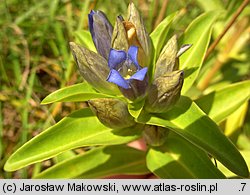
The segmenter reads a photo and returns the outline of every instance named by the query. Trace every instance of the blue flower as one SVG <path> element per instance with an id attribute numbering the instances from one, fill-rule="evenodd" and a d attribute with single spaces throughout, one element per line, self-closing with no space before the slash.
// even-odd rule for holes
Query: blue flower
<path id="1" fill-rule="evenodd" d="M 147 73 L 148 69 L 147 67 L 143 68 L 139 65 L 145 66 L 144 60 L 146 60 L 144 51 L 147 47 L 141 49 L 141 44 L 137 41 L 139 40 L 143 41 L 137 37 L 136 30 L 134 24 L 128 21 L 126 22 L 120 17 L 117 18 L 117 22 L 114 31 L 112 26 L 104 13 L 100 11 L 92 11 L 88 14 L 89 24 L 89 28 L 93 41 L 98 52 L 101 56 L 107 60 L 107 67 L 110 71 L 108 77 L 106 77 L 108 82 L 113 83 L 117 85 L 124 96 L 131 100 L 135 100 L 140 97 L 144 97 L 148 84 L 148 80 Z M 141 22 L 139 19 L 138 11 L 131 4 L 131 20 L 135 22 L 138 26 L 141 26 Z M 138 29 L 139 34 L 145 34 L 144 27 L 142 30 Z"/>
<path id="2" fill-rule="evenodd" d="M 138 47 L 134 46 L 130 46 L 127 53 L 126 51 L 120 50 L 111 49 L 109 55 L 108 61 L 108 65 L 110 69 L 110 72 L 107 81 L 111 82 L 117 85 L 120 89 L 124 96 L 125 96 L 129 99 L 134 100 L 144 95 L 145 93 L 148 82 L 147 79 L 147 73 L 148 69 L 147 67 L 143 68 L 141 68 L 139 64 L 137 59 L 138 51 Z"/>

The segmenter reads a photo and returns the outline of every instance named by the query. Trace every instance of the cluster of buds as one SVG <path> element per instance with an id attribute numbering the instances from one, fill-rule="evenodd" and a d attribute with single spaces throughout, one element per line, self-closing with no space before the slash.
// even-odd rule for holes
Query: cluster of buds
<path id="1" fill-rule="evenodd" d="M 158 113 L 167 111 L 178 101 L 183 82 L 183 71 L 179 70 L 179 56 L 191 46 L 186 44 L 178 52 L 177 41 L 177 37 L 173 36 L 167 43 L 161 52 L 155 66 L 153 81 L 149 83 L 148 67 L 152 65 L 152 47 L 151 40 L 146 30 L 140 15 L 133 3 L 130 3 L 128 10 L 128 15 L 126 20 L 121 16 L 117 17 L 114 27 L 111 24 L 104 13 L 100 11 L 91 11 L 88 16 L 89 22 L 89 29 L 95 46 L 98 53 L 91 51 L 84 47 L 71 42 L 70 44 L 72 52 L 80 73 L 88 83 L 101 93 L 106 93 L 116 95 L 121 94 L 129 101 L 124 101 L 114 98 L 109 98 L 93 99 L 88 102 L 90 107 L 102 123 L 107 126 L 113 128 L 123 128 L 135 125 L 135 121 L 128 111 L 128 102 L 136 102 L 145 99 L 144 110 L 151 113 Z M 153 127 L 144 130 L 144 134 L 156 132 Z M 146 134 L 144 137 L 148 137 Z"/>

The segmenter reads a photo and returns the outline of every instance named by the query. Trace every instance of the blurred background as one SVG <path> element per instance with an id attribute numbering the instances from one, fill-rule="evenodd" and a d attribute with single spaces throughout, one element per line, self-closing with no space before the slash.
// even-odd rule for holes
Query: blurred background
<path id="1" fill-rule="evenodd" d="M 129 0 L 39 0 L 0 0 L 0 160 L 0 178 L 30 178 L 40 167 L 32 166 L 13 173 L 4 172 L 3 167 L 8 157 L 19 147 L 27 141 L 71 112 L 86 105 L 82 103 L 57 103 L 50 105 L 40 105 L 41 100 L 49 94 L 57 89 L 84 81 L 78 73 L 69 48 L 69 42 L 73 41 L 84 45 L 85 33 L 88 28 L 88 19 L 87 15 L 91 9 L 100 10 L 106 13 L 113 25 L 116 17 L 119 13 L 125 17 Z M 250 52 L 249 39 L 250 29 L 249 24 L 250 6 L 248 5 L 237 20 L 228 34 L 206 62 L 200 76 L 200 83 L 196 83 L 197 87 L 192 94 L 198 94 L 205 91 L 209 92 L 216 87 L 243 80 L 249 79 L 250 65 Z M 215 9 L 225 9 L 226 13 L 215 26 L 213 36 L 216 38 L 244 0 L 213 0 L 206 3 L 202 0 L 133 0 L 142 14 L 149 34 L 167 15 L 179 10 L 178 25 L 174 23 L 170 35 L 174 33 L 181 35 L 190 22 L 203 12 Z M 241 128 L 241 130 L 246 132 L 249 146 L 250 124 L 249 109 L 247 105 Z M 214 73 L 211 78 L 206 78 L 207 72 L 216 61 L 216 56 L 222 56 L 223 59 L 218 69 L 218 73 Z M 41 167 L 47 167 L 51 165 L 51 161 L 44 161 Z"/>

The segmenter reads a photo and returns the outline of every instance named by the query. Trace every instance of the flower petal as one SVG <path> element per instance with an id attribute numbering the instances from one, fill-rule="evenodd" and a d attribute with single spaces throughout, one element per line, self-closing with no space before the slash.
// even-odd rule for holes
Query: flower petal
<path id="1" fill-rule="evenodd" d="M 95 34 L 93 28 L 93 16 L 96 12 L 94 10 L 90 10 L 92 11 L 88 14 L 88 20 L 89 28 L 93 41 L 95 38 Z"/>
<path id="2" fill-rule="evenodd" d="M 126 80 L 121 76 L 119 72 L 114 69 L 112 69 L 109 74 L 109 75 L 107 79 L 108 82 L 111 82 L 125 89 L 131 88 L 130 87 Z"/>
<path id="3" fill-rule="evenodd" d="M 128 79 L 131 80 L 133 79 L 136 80 L 143 81 L 147 73 L 148 69 L 147 67 L 144 68 L 138 71 Z"/>
<path id="4" fill-rule="evenodd" d="M 115 67 L 121 63 L 126 60 L 126 52 L 121 50 L 117 50 L 111 49 L 110 50 L 108 61 L 108 65 L 110 68 L 111 69 L 117 68 Z"/>
<path id="5" fill-rule="evenodd" d="M 137 59 L 138 51 L 138 47 L 134 46 L 130 46 L 128 50 L 128 56 L 131 61 L 135 64 L 138 69 L 140 68 L 138 67 L 140 67 L 138 62 Z"/>

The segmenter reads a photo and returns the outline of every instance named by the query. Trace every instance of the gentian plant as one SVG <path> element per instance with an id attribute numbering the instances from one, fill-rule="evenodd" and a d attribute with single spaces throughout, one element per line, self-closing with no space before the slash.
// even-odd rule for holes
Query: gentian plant
<path id="1" fill-rule="evenodd" d="M 34 178 L 102 178 L 118 174 L 133 175 L 153 174 L 160 178 L 226 178 L 225 174 L 214 164 L 216 160 L 239 177 L 249 177 L 249 172 L 245 160 L 235 146 L 221 131 L 217 124 L 228 116 L 240 105 L 249 100 L 249 81 L 244 81 L 222 89 L 211 99 L 211 94 L 204 95 L 194 101 L 190 91 L 198 76 L 210 40 L 212 27 L 220 12 L 211 11 L 201 15 L 193 21 L 181 36 L 169 33 L 169 28 L 178 13 L 173 13 L 166 18 L 148 35 L 141 16 L 133 3 L 130 3 L 128 10 L 128 18 L 118 16 L 113 27 L 105 14 L 101 11 L 91 11 L 88 16 L 89 30 L 95 47 L 87 45 L 84 46 L 71 42 L 70 47 L 80 73 L 84 79 L 83 83 L 63 88 L 49 95 L 43 100 L 42 104 L 71 101 L 76 102 L 87 101 L 88 106 L 71 114 L 29 141 L 16 151 L 8 160 L 5 165 L 5 170 L 12 171 L 60 155 L 69 155 L 69 158 L 37 174 Z M 232 90 L 236 94 L 246 92 L 245 96 L 238 99 L 236 104 L 231 106 L 227 105 L 233 97 L 224 97 L 224 91 Z M 138 150 L 127 145 L 131 142 L 142 138 L 147 146 L 146 151 Z M 86 151 L 76 155 L 72 155 L 72 150 L 81 147 Z M 225 98 L 225 102 L 221 102 L 221 98 Z"/>

